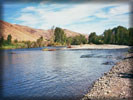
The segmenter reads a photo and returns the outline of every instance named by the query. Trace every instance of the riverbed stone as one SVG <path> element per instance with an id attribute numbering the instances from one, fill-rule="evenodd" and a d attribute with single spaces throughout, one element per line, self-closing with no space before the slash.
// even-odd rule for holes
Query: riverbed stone
<path id="1" fill-rule="evenodd" d="M 133 100 L 133 90 L 132 92 L 133 88 L 133 78 L 129 78 L 123 77 L 124 75 L 133 74 L 133 65 L 132 67 L 133 58 L 129 58 L 131 59 L 127 59 L 121 60 L 122 61 L 116 63 L 116 65 L 112 67 L 112 68 L 108 73 L 104 73 L 104 76 L 103 76 L 97 80 L 94 84 L 92 89 L 90 90 L 86 96 L 89 98 L 85 99 L 82 100 Z M 127 54 L 128 56 L 133 55 L 133 54 Z"/>

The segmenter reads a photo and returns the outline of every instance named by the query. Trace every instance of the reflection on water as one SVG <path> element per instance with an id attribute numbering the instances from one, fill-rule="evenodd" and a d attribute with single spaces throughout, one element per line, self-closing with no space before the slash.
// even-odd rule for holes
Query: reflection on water
<path id="1" fill-rule="evenodd" d="M 11 50 L 6 50 L 0 56 L 3 57 L 3 62 L 0 62 L 3 68 L 2 71 L 2 84 L 3 90 L 2 92 L 4 97 L 14 97 L 14 96 L 23 98 L 24 97 L 36 97 L 51 98 L 55 97 L 62 98 L 70 98 L 74 99 L 81 98 L 86 92 L 87 94 L 88 89 L 95 80 L 101 76 L 110 69 L 112 65 L 104 65 L 105 62 L 110 61 L 116 62 L 118 61 L 117 57 L 122 55 L 128 50 L 69 50 L 47 51 L 41 51 L 41 48 L 35 49 L 37 48 L 33 49 L 25 49 Z M 17 53 L 15 54 L 10 54 L 11 51 Z M 86 57 L 89 55 L 94 55 L 91 57 Z"/>

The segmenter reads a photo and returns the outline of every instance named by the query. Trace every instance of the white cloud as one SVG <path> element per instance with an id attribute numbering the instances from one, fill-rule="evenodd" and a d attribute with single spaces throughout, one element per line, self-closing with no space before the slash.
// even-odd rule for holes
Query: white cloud
<path id="1" fill-rule="evenodd" d="M 116 7 L 111 9 L 109 13 L 113 15 L 117 15 L 122 14 L 128 12 L 129 12 L 129 6 L 128 5 L 124 5 L 122 6 L 120 5 Z"/>
<path id="2" fill-rule="evenodd" d="M 28 13 L 24 14 L 23 14 L 19 17 L 14 20 L 19 21 L 21 21 L 21 24 L 24 25 L 32 27 L 36 27 L 37 25 L 40 21 L 37 17 L 32 14 Z"/>
<path id="3" fill-rule="evenodd" d="M 125 15 L 123 14 L 129 12 L 129 8 L 128 4 L 98 4 L 92 4 L 94 3 L 88 4 L 90 3 L 82 4 L 47 4 L 47 2 L 43 2 L 38 6 L 30 6 L 22 9 L 20 13 L 22 14 L 20 16 L 16 18 L 17 21 L 21 21 L 22 23 L 20 24 L 31 26 L 35 28 L 48 29 L 50 29 L 53 25 L 64 28 L 71 29 L 71 30 L 83 33 L 89 33 L 94 31 L 100 34 L 107 28 L 111 27 L 111 28 L 116 25 L 123 25 L 127 27 L 128 27 L 128 22 L 129 20 L 128 15 Z M 112 8 L 110 8 L 108 12 L 106 12 L 103 10 L 102 9 L 106 7 L 109 7 L 112 6 Z"/>
<path id="4" fill-rule="evenodd" d="M 21 10 L 23 12 L 36 11 L 36 8 L 31 6 L 29 7 L 27 7 Z"/>
<path id="5" fill-rule="evenodd" d="M 40 2 L 40 5 L 43 5 L 49 2 L 50 1 L 45 0 L 45 1 Z"/>

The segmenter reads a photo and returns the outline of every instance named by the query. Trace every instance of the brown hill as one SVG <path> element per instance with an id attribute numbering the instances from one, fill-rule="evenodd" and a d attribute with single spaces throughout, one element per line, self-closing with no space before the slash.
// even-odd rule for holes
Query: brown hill
<path id="1" fill-rule="evenodd" d="M 67 37 L 72 37 L 82 34 L 80 33 L 76 32 L 66 29 L 64 29 L 64 33 L 65 32 Z M 88 35 L 87 34 L 83 34 L 81 35 L 85 35 L 86 38 L 88 38 Z"/>
<path id="2" fill-rule="evenodd" d="M 21 41 L 29 41 L 27 40 L 31 41 L 35 41 L 42 36 L 45 38 L 43 39 L 50 40 L 52 38 L 53 34 L 53 33 L 50 29 L 48 30 L 36 29 L 25 26 L 14 24 L 13 24 L 0 20 L 0 28 L 1 32 L 0 33 L 0 37 L 3 36 L 5 40 L 10 33 L 12 36 L 12 40 L 18 39 L 16 40 Z M 73 36 L 72 37 L 81 34 L 76 32 L 75 32 L 65 29 L 64 30 L 65 34 L 66 32 L 67 37 Z M 87 38 L 87 35 L 86 36 Z"/>

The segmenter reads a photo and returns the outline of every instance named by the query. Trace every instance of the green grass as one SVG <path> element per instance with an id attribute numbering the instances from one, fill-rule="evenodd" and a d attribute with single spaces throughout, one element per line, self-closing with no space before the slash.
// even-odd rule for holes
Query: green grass
<path id="1" fill-rule="evenodd" d="M 13 46 L 9 45 L 10 46 L 4 46 L 0 47 L 0 49 L 15 49 L 16 47 L 17 46 Z"/>
<path id="2" fill-rule="evenodd" d="M 24 48 L 28 48 L 26 43 L 22 42 L 17 42 L 19 43 L 6 44 L 2 45 L 2 47 L 0 47 L 0 49 L 4 49 L 2 50 L 7 49 L 15 49 Z M 55 42 L 49 45 L 54 46 L 66 46 L 66 44 L 64 44 L 64 45 L 60 43 Z M 50 50 L 45 50 L 45 49 L 42 51 L 48 51 Z M 31 48 L 32 48 L 32 47 L 31 46 Z"/>
<path id="3" fill-rule="evenodd" d="M 15 43 L 17 44 L 11 44 L 7 45 L 7 44 L 2 46 L 1 48 L 0 46 L 0 49 L 16 49 L 21 48 L 25 48 L 25 44 L 23 43 Z"/>

